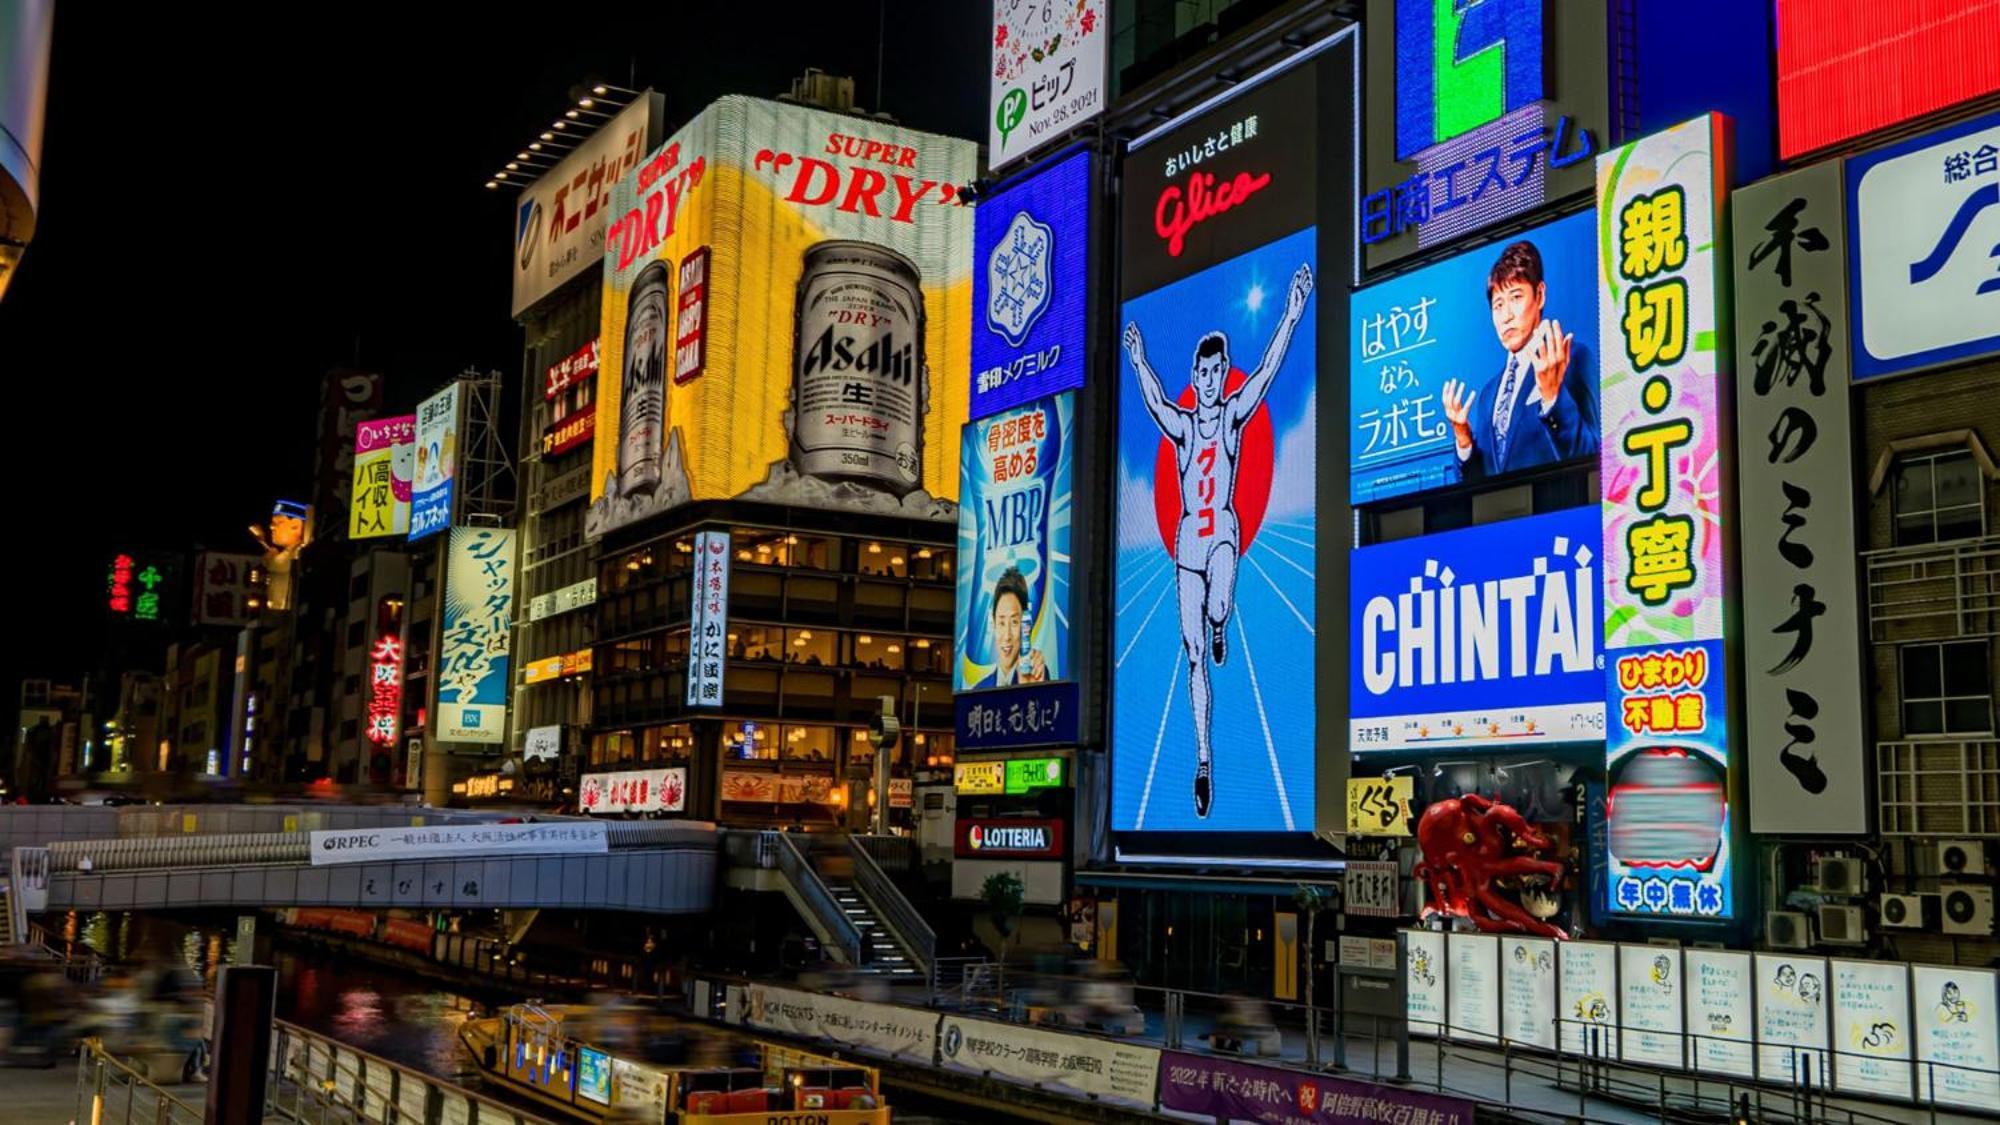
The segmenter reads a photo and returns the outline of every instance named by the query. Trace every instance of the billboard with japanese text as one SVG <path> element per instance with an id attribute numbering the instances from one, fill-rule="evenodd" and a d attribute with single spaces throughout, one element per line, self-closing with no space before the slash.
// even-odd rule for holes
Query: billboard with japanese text
<path id="1" fill-rule="evenodd" d="M 1070 679 L 1068 625 L 1070 614 L 1070 528 L 1072 515 L 1073 395 L 1064 393 L 967 424 L 962 441 L 955 641 L 954 690 L 972 691 Z"/>
<path id="2" fill-rule="evenodd" d="M 461 385 L 455 382 L 420 404 L 416 415 L 415 452 L 408 523 L 409 538 L 413 543 L 450 526 L 455 516 L 455 481 L 459 455 L 459 432 L 461 417 Z"/>
<path id="3" fill-rule="evenodd" d="M 1090 218 L 1093 194 L 1092 155 L 1085 147 L 1046 164 L 981 198 L 975 210 L 971 418 L 977 419 L 1059 391 L 1082 386 L 1085 379 Z"/>
<path id="4" fill-rule="evenodd" d="M 239 626 L 249 623 L 257 617 L 263 594 L 262 559 L 259 555 L 206 551 L 196 555 L 194 582 L 194 619 L 196 624 Z"/>
<path id="5" fill-rule="evenodd" d="M 1130 144 L 1124 156 L 1121 228 L 1121 334 L 1113 428 L 1116 500 L 1111 651 L 1112 829 L 1121 833 L 1304 833 L 1318 821 L 1318 455 L 1322 285 L 1341 291 L 1351 275 L 1351 231 L 1337 203 L 1352 180 L 1353 32 L 1314 45 Z"/>
<path id="6" fill-rule="evenodd" d="M 1111 30 L 1108 0 L 994 0 L 989 108 L 988 166 L 999 170 L 1042 145 L 1068 134 L 1104 110 L 1107 100 L 1107 65 Z"/>
<path id="7" fill-rule="evenodd" d="M 515 532 L 503 529 L 459 527 L 452 528 L 446 567 L 439 652 L 436 664 L 436 736 L 439 741 L 498 744 L 506 735 L 511 642 L 514 613 Z"/>
<path id="8" fill-rule="evenodd" d="M 723 529 L 699 532 L 695 537 L 690 594 L 690 627 L 689 660 L 684 704 L 689 707 L 720 707 L 724 699 L 729 623 L 729 584 L 731 561 L 731 533 Z"/>
<path id="9" fill-rule="evenodd" d="M 522 191 L 515 206 L 511 313 L 517 317 L 542 298 L 600 261 L 613 188 L 651 148 L 660 131 L 663 103 L 659 94 L 643 92 L 569 152 L 549 171 Z"/>
<path id="10" fill-rule="evenodd" d="M 1356 752 L 1602 740 L 1605 722 L 1603 678 L 1599 660 L 1602 625 L 1598 554 L 1600 527 L 1597 508 L 1577 508 L 1356 549 L 1350 563 L 1350 748 Z"/>
<path id="11" fill-rule="evenodd" d="M 1606 153 L 1599 160 L 1600 285 L 1602 547 L 1607 715 L 1609 911 L 1652 918 L 1727 919 L 1733 916 L 1731 771 L 1734 706 L 1724 626 L 1725 601 L 1732 588 L 1724 542 L 1734 534 L 1733 445 L 1723 439 L 1728 416 L 1722 354 L 1730 311 L 1724 305 L 1726 231 L 1720 226 L 1729 166 L 1727 119 L 1709 114 Z"/>
<path id="12" fill-rule="evenodd" d="M 595 538 L 697 499 L 734 498 L 945 521 L 957 519 L 958 431 L 967 416 L 973 217 L 957 192 L 977 174 L 973 143 L 797 105 L 733 96 L 713 103 L 617 183 L 604 248 L 605 275 L 588 536 Z"/>
<path id="13" fill-rule="evenodd" d="M 1497 0 L 1476 4 L 1423 0 L 1368 0 L 1363 26 L 1367 39 L 1365 158 L 1358 220 L 1366 267 L 1375 269 L 1558 200 L 1590 191 L 1593 159 L 1610 137 L 1607 0 Z"/>
<path id="14" fill-rule="evenodd" d="M 1465 482 L 1488 481 L 1530 469 L 1596 457 L 1598 451 L 1596 326 L 1597 307 L 1595 215 L 1586 211 L 1356 292 L 1352 299 L 1350 366 L 1350 485 L 1353 502 L 1361 504 Z"/>
<path id="15" fill-rule="evenodd" d="M 416 449 L 416 415 L 358 422 L 355 435 L 352 489 L 350 504 L 349 539 L 359 539 L 408 534 Z"/>

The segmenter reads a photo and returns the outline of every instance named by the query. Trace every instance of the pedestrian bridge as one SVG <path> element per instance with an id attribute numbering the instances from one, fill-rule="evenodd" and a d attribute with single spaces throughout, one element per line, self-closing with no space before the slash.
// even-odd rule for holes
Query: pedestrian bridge
<path id="1" fill-rule="evenodd" d="M 393 859 L 338 865 L 313 865 L 309 852 L 310 830 L 493 823 L 500 815 L 453 814 L 397 807 L 316 810 L 188 806 L 183 810 L 81 809 L 95 826 L 116 830 L 101 838 L 76 838 L 71 821 L 41 808 L 0 811 L 1 836 L 12 849 L 12 881 L 25 912 L 311 906 L 429 909 L 581 909 L 663 914 L 701 913 L 711 908 L 716 882 L 717 832 L 713 824 L 696 821 L 608 823 L 608 851 L 594 854 L 478 854 L 476 850 L 446 858 Z M 205 831 L 272 819 L 295 828 L 277 831 Z M 33 824 L 5 823 L 24 812 L 36 816 Z"/>

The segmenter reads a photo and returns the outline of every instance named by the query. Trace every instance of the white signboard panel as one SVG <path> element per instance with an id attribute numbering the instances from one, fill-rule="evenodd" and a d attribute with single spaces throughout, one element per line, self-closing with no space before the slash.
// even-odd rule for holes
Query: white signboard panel
<path id="1" fill-rule="evenodd" d="M 1831 960 L 1836 1087 L 1839 1091 L 1895 1098 L 1912 1097 L 1909 971 L 1905 963 Z"/>
<path id="2" fill-rule="evenodd" d="M 1684 1067 L 1681 951 L 1658 945 L 1619 945 L 1620 974 L 1621 1048 L 1625 1061 L 1676 1068 Z"/>
<path id="3" fill-rule="evenodd" d="M 1503 1028 L 1505 1036 L 1515 1043 L 1551 1050 L 1556 1048 L 1556 942 L 1547 939 L 1510 937 L 1503 941 Z"/>
<path id="4" fill-rule="evenodd" d="M 945 1016 L 939 1028 L 939 1063 L 944 1069 L 985 1076 L 1106 1103 L 1151 1110 L 1156 1094 L 1160 1056 L 1158 1049 L 1127 1044 L 1104 1038 L 1040 1030 L 1015 1025 Z"/>
<path id="5" fill-rule="evenodd" d="M 426 858 L 455 858 L 492 855 L 602 854 L 608 851 L 608 826 L 600 822 L 562 821 L 525 824 L 494 824 L 317 831 L 310 832 L 310 857 L 314 866 Z"/>
<path id="6" fill-rule="evenodd" d="M 762 1030 L 835 1044 L 877 1056 L 909 1059 L 928 1065 L 935 1056 L 938 1016 L 934 1013 L 756 984 L 745 986 L 746 1025 Z"/>
<path id="7" fill-rule="evenodd" d="M 996 171 L 1033 149 L 1067 133 L 1104 110 L 1107 48 L 1110 36 L 1109 5 L 1105 0 L 995 0 L 993 7 L 992 60 L 990 71 L 988 165 Z"/>
<path id="8" fill-rule="evenodd" d="M 1435 1038 L 1446 1021 L 1445 960 L 1445 935 L 1440 932 L 1424 930 L 1408 930 L 1404 932 L 1406 952 L 1406 1006 L 1410 1035 Z"/>
<path id="9" fill-rule="evenodd" d="M 1606 1058 L 1618 1058 L 1617 1031 L 1618 1018 L 1617 945 L 1606 943 L 1570 941 L 1560 945 L 1558 960 L 1558 1004 L 1562 1026 L 1561 1047 L 1562 1052 Z"/>
<path id="10" fill-rule="evenodd" d="M 1701 1073 L 1748 1079 L 1754 1077 L 1755 1061 L 1751 1041 L 1754 1019 L 1751 955 L 1740 951 L 1689 949 L 1683 955 L 1687 994 L 1687 1026 L 1691 1067 Z"/>
<path id="11" fill-rule="evenodd" d="M 1450 1039 L 1481 1042 L 1496 1042 L 1500 1034 L 1499 997 L 1499 940 L 1495 935 L 1456 933 L 1448 935 L 1449 973 L 1447 984 Z"/>
<path id="12" fill-rule="evenodd" d="M 1792 1085 L 1804 1080 L 1803 1070 L 1809 1065 L 1812 1084 L 1827 1084 L 1827 965 L 1821 958 L 1758 952 L 1754 957 L 1757 992 L 1757 1038 L 1759 1042 L 1759 1074 L 1764 1081 Z"/>
<path id="13" fill-rule="evenodd" d="M 2000 988 L 1996 988 L 1996 974 L 1989 970 L 1921 965 L 1912 967 L 1920 1099 L 1950 1105 L 1990 1110 L 2000 1103 L 2000 1021 L 1996 1021 L 1996 1005 L 2000 1005 Z"/>

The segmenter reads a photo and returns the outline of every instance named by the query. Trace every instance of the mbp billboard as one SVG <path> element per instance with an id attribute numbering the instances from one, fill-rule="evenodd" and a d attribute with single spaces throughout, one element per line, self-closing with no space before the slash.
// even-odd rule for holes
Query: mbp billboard
<path id="1" fill-rule="evenodd" d="M 967 424 L 962 442 L 955 639 L 954 687 L 957 692 L 1007 691 L 1031 685 L 1053 685 L 1072 678 L 1069 636 L 1074 396 L 1066 392 Z M 994 744 L 982 727 L 961 726 L 960 741 L 967 748 Z M 1075 711 L 1074 685 L 1068 685 L 1050 705 Z M 1049 738 L 1001 738 L 1009 746 L 1055 741 L 1053 722 Z M 996 707 L 1008 701 L 997 696 L 986 701 Z"/>
<path id="2" fill-rule="evenodd" d="M 1600 298 L 1602 541 L 1608 781 L 1608 904 L 1613 914 L 1723 921 L 1733 917 L 1732 725 L 1740 721 L 1732 694 L 1724 605 L 1733 590 L 1725 543 L 1735 532 L 1724 356 L 1731 310 L 1725 306 L 1727 230 L 1721 225 L 1729 170 L 1728 120 L 1709 114 L 1606 153 L 1599 160 Z"/>
<path id="3" fill-rule="evenodd" d="M 1351 748 L 1356 752 L 1602 740 L 1605 733 L 1604 683 L 1599 658 L 1602 627 L 1598 552 L 1600 525 L 1596 508 L 1579 508 L 1372 546 L 1354 551 L 1349 569 L 1353 651 L 1349 699 Z"/>
<path id="4" fill-rule="evenodd" d="M 997 170 L 1045 143 L 1060 137 L 1103 111 L 1106 101 L 1108 46 L 1111 34 L 1107 0 L 994 0 L 989 111 L 988 164 Z"/>
<path id="5" fill-rule="evenodd" d="M 1124 160 L 1122 336 L 1114 424 L 1118 504 L 1115 524 L 1112 735 L 1112 828 L 1122 833 L 1305 833 L 1317 821 L 1317 431 L 1323 281 L 1338 291 L 1351 280 L 1352 232 L 1338 203 L 1352 181 L 1353 35 L 1350 31 L 1306 48 L 1280 67 L 1237 83 L 1226 95 L 1130 143 Z"/>
<path id="6" fill-rule="evenodd" d="M 1080 149 L 982 197 L 975 210 L 971 416 L 975 420 L 1047 395 L 1083 385 L 1086 366 L 1086 319 L 1091 205 L 1093 196 L 1092 157 L 1088 149 Z"/>
<path id="7" fill-rule="evenodd" d="M 658 133 L 663 102 L 658 94 L 644 92 L 570 152 L 556 166 L 522 192 L 516 204 L 511 310 L 517 317 L 537 301 L 599 261 L 614 187 L 652 146 Z"/>
<path id="8" fill-rule="evenodd" d="M 436 736 L 439 741 L 494 744 L 504 741 L 507 717 L 511 638 L 514 615 L 514 531 L 461 527 L 451 529 L 445 583 L 439 658 L 436 665 Z"/>
<path id="9" fill-rule="evenodd" d="M 1604 146 L 1610 121 L 1607 47 L 1609 26 L 1606 0 L 1487 0 L 1481 4 L 1437 0 L 1369 0 L 1363 23 L 1367 38 L 1366 150 L 1358 221 L 1368 268 L 1377 268 L 1568 196 L 1587 193 L 1593 184 L 1593 158 Z"/>
<path id="10" fill-rule="evenodd" d="M 587 533 L 592 539 L 696 499 L 732 498 L 955 521 L 959 428 L 967 418 L 973 218 L 957 192 L 976 175 L 976 149 L 968 142 L 801 106 L 730 96 L 711 105 L 618 183 L 607 237 L 597 416 Z"/>
<path id="11" fill-rule="evenodd" d="M 408 534 L 415 462 L 417 421 L 415 414 L 357 423 L 350 512 L 349 539 L 357 539 Z"/>
<path id="12" fill-rule="evenodd" d="M 1594 339 L 1597 316 L 1595 214 L 1587 212 L 1537 227 L 1513 239 L 1480 248 L 1358 292 L 1352 298 L 1350 482 L 1352 499 L 1358 504 L 1470 481 L 1489 481 L 1525 470 L 1596 457 L 1599 446 L 1597 365 Z"/>
<path id="13" fill-rule="evenodd" d="M 409 539 L 414 542 L 450 526 L 455 516 L 455 482 L 461 414 L 462 384 L 455 382 L 420 404 L 416 417 L 416 447 L 408 522 Z"/>

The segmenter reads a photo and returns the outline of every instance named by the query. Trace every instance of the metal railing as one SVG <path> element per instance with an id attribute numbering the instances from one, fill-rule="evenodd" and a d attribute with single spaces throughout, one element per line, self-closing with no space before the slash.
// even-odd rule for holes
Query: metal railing
<path id="1" fill-rule="evenodd" d="M 104 959 L 95 951 L 80 943 L 57 935 L 39 923 L 30 922 L 27 928 L 28 939 L 49 956 L 62 964 L 66 978 L 77 983 L 93 983 L 102 977 L 105 965 Z"/>
<path id="2" fill-rule="evenodd" d="M 107 1053 L 98 1039 L 84 1039 L 78 1053 L 76 1121 L 100 1125 L 142 1123 L 146 1125 L 203 1125 L 203 1110 L 175 1097 L 132 1065 Z"/>
<path id="3" fill-rule="evenodd" d="M 370 1125 L 457 1125 L 551 1125 L 551 1120 L 493 1100 L 443 1080 L 284 1021 L 275 1021 L 272 1061 L 267 1084 L 266 1117 L 297 1122 L 364 1122 Z"/>
<path id="4" fill-rule="evenodd" d="M 853 885 L 874 911 L 891 936 L 909 955 L 918 971 L 927 979 L 931 978 L 936 954 L 936 937 L 932 928 L 877 863 L 867 848 L 851 835 L 847 841 L 847 851 L 853 865 Z"/>
<path id="5" fill-rule="evenodd" d="M 822 930 L 827 941 L 841 950 L 849 964 L 858 965 L 862 962 L 860 933 L 811 864 L 786 833 L 771 831 L 762 835 L 776 838 L 772 845 L 775 855 L 775 867 L 782 873 L 802 904 Z"/>
<path id="6" fill-rule="evenodd" d="M 850 834 L 850 840 L 867 853 L 885 873 L 899 874 L 920 870 L 921 866 L 917 844 L 913 838 L 904 836 L 863 834 Z"/>

